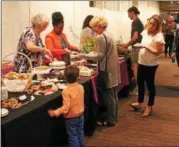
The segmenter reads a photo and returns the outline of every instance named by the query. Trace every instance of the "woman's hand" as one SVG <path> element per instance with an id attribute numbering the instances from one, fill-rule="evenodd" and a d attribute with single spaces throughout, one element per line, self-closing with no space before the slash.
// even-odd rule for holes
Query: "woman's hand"
<path id="1" fill-rule="evenodd" d="M 71 53 L 71 51 L 67 48 L 63 49 L 68 53 Z"/>
<path id="2" fill-rule="evenodd" d="M 124 48 L 128 48 L 128 47 L 127 43 L 121 43 L 120 46 Z"/>
<path id="3" fill-rule="evenodd" d="M 77 52 L 81 52 L 83 50 L 79 48 L 78 47 Z"/>
<path id="4" fill-rule="evenodd" d="M 50 50 L 46 48 L 43 48 L 43 52 L 47 54 L 48 54 L 53 57 L 53 56 Z"/>
<path id="5" fill-rule="evenodd" d="M 84 58 L 84 55 L 80 54 L 76 56 L 77 57 L 75 58 L 80 60 Z"/>
<path id="6" fill-rule="evenodd" d="M 147 45 L 144 46 L 147 50 L 155 55 L 157 55 L 157 56 L 161 54 L 164 48 L 164 44 L 160 43 L 157 43 L 156 45 L 156 49 L 151 47 L 145 46 Z"/>

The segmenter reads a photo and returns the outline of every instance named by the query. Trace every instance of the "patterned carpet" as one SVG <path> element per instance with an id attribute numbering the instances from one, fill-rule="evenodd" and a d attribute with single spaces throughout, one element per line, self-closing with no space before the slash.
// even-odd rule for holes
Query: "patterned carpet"
<path id="1" fill-rule="evenodd" d="M 177 68 L 176 64 L 171 63 L 171 59 L 161 56 L 160 61 L 160 65 L 158 69 L 156 78 L 157 90 L 157 94 L 155 104 L 154 111 L 150 117 L 146 118 L 141 118 L 141 112 L 132 112 L 128 104 L 129 101 L 136 101 L 137 97 L 136 96 L 125 98 L 120 99 L 119 104 L 120 108 L 119 109 L 119 121 L 115 127 L 107 128 L 95 132 L 95 134 L 91 137 L 85 137 L 86 146 L 95 147 L 101 146 L 105 147 L 132 146 L 179 146 L 179 114 L 178 116 L 179 108 L 179 68 Z M 147 103 L 147 95 L 145 99 Z"/>

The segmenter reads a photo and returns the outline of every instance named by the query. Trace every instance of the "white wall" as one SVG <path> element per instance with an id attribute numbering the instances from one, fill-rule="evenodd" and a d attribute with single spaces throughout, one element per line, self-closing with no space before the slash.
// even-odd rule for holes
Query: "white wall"
<path id="1" fill-rule="evenodd" d="M 29 2 L 25 2 L 21 1 L 21 2 L 6 1 L 2 1 L 2 55 L 3 57 L 8 54 L 14 52 L 16 52 L 17 46 L 18 41 L 20 36 L 22 32 L 25 27 L 29 26 Z"/>
<path id="2" fill-rule="evenodd" d="M 31 17 L 36 14 L 39 13 L 43 13 L 43 14 L 48 16 L 50 20 L 50 24 L 46 30 L 42 33 L 42 39 L 44 40 L 46 34 L 50 32 L 52 30 L 51 15 L 53 12 L 58 11 L 62 12 L 62 13 L 64 17 L 65 24 L 64 29 L 64 31 L 67 35 L 68 39 L 70 42 L 74 42 L 74 38 L 72 34 L 71 34 L 69 30 L 69 26 L 74 26 L 74 22 L 75 18 L 74 13 L 74 2 L 72 1 L 31 1 L 30 4 L 30 15 Z"/>
<path id="3" fill-rule="evenodd" d="M 31 2 L 26 1 L 22 2 L 8 1 L 3 1 L 2 20 L 2 42 L 3 56 L 8 53 L 16 51 L 17 42 L 23 29 L 27 26 L 29 26 L 30 17 L 38 13 L 42 13 L 46 15 L 50 18 L 50 24 L 46 30 L 42 34 L 43 41 L 46 34 L 52 30 L 51 19 L 51 14 L 55 11 L 59 11 L 63 13 L 65 20 L 65 24 L 64 31 L 67 35 L 68 39 L 72 44 L 79 45 L 79 40 L 74 37 L 70 31 L 69 27 L 71 26 L 76 35 L 80 36 L 83 21 L 87 15 L 91 14 L 93 15 L 104 16 L 108 19 L 109 23 L 108 31 L 112 33 L 117 41 L 121 35 L 124 42 L 129 40 L 130 36 L 131 26 L 131 21 L 127 15 L 127 9 L 132 5 L 132 1 L 120 1 L 120 12 L 115 11 L 103 10 L 97 8 L 93 8 L 89 7 L 89 1 L 29 1 Z M 138 1 L 139 9 L 141 11 L 141 15 L 139 16 L 145 25 L 147 19 L 152 15 L 159 13 L 159 7 L 157 2 L 147 1 Z"/>
<path id="4" fill-rule="evenodd" d="M 138 10 L 139 8 L 141 15 L 140 13 L 140 17 L 143 23 L 146 24 L 147 20 L 147 18 L 148 18 L 155 14 L 159 14 L 159 3 L 154 1 L 139 1 L 138 6 Z"/>

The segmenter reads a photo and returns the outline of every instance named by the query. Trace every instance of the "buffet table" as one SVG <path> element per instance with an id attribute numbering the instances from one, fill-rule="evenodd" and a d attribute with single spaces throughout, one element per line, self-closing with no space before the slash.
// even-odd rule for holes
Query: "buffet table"
<path id="1" fill-rule="evenodd" d="M 121 82 L 118 86 L 118 91 L 119 91 L 126 86 L 130 85 L 129 84 L 128 70 L 127 67 L 126 60 L 121 60 L 119 61 L 120 67 L 121 81 Z"/>
<path id="2" fill-rule="evenodd" d="M 65 125 L 65 120 L 63 116 L 56 118 L 50 118 L 47 113 L 48 108 L 54 109 L 62 105 L 62 101 L 61 90 L 58 90 L 57 92 L 51 95 L 45 96 L 35 96 L 35 100 L 31 102 L 25 106 L 19 109 L 10 111 L 9 115 L 3 118 L 1 123 L 2 133 L 2 146 L 44 146 L 42 147 L 49 146 L 53 146 L 66 145 L 68 141 L 67 142 L 67 137 Z M 84 125 L 84 129 L 85 135 L 90 136 L 94 133 L 96 124 L 96 117 L 98 106 L 98 96 L 96 88 L 96 80 L 97 74 L 90 77 L 80 77 L 80 83 L 84 86 L 85 94 L 85 109 L 84 116 L 85 120 Z M 120 65 L 121 81 L 119 84 L 118 90 L 120 91 L 130 84 L 129 74 L 128 69 L 127 59 L 121 60 L 119 62 Z M 9 93 L 9 98 L 13 97 L 17 97 L 23 95 L 23 93 Z"/>
<path id="3" fill-rule="evenodd" d="M 10 111 L 9 115 L 3 118 L 1 122 L 2 134 L 2 146 L 52 146 L 63 145 L 67 144 L 67 137 L 65 125 L 65 120 L 62 116 L 58 118 L 50 118 L 47 113 L 48 108 L 56 108 L 62 105 L 61 89 L 55 93 L 51 95 L 45 96 L 35 96 L 35 100 L 31 102 L 27 105 L 19 109 Z M 97 105 L 93 98 L 93 94 L 92 85 L 90 77 L 81 77 L 80 82 L 84 87 L 85 91 L 85 110 L 84 115 L 85 119 L 84 126 L 85 135 L 91 136 L 95 130 L 96 118 L 96 113 Z M 9 97 L 13 97 L 23 95 L 22 93 L 9 93 Z"/>

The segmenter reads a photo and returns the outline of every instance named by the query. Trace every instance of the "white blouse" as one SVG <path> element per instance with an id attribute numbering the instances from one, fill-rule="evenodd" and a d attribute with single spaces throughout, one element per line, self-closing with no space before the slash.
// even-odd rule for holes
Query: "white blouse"
<path id="1" fill-rule="evenodd" d="M 141 44 L 145 46 L 150 47 L 155 49 L 157 47 L 157 43 L 161 43 L 165 44 L 163 33 L 160 32 L 158 33 L 154 36 L 149 35 L 147 32 L 147 30 L 144 30 L 142 33 L 143 38 Z M 150 66 L 154 66 L 159 64 L 158 59 L 158 55 L 156 55 L 152 53 L 145 48 L 141 48 L 143 49 L 140 49 L 139 54 L 139 59 L 138 63 L 143 65 Z"/>

